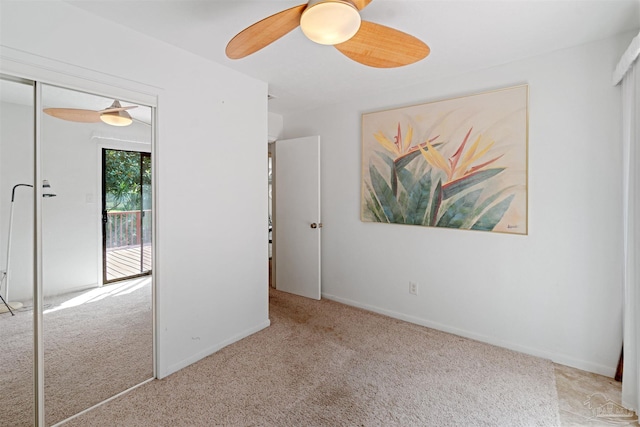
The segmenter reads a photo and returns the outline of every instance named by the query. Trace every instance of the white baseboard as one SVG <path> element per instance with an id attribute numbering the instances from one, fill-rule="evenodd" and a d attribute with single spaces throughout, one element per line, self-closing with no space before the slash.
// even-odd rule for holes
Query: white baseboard
<path id="1" fill-rule="evenodd" d="M 457 328 L 429 320 L 386 309 L 362 303 L 330 294 L 322 293 L 322 297 L 331 300 L 394 318 L 456 335 L 527 354 L 551 360 L 556 363 L 595 373 L 613 378 L 615 374 L 615 367 L 611 367 L 595 363 L 574 358 L 567 355 L 529 347 L 502 340 L 496 338 Z"/>
<path id="2" fill-rule="evenodd" d="M 202 351 L 197 353 L 190 357 L 169 366 L 165 372 L 161 372 L 159 370 L 157 378 L 161 379 L 170 375 L 204 358 L 218 351 L 223 348 L 270 326 L 270 321 L 269 319 L 255 326 L 235 335 L 228 339 L 209 347 Z"/>

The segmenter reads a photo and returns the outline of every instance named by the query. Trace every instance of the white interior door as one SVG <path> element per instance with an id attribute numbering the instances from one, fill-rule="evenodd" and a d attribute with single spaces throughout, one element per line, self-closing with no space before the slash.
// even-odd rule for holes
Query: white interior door
<path id="1" fill-rule="evenodd" d="M 276 289 L 315 299 L 320 299 L 321 291 L 321 245 L 320 190 L 320 136 L 275 141 L 274 193 L 274 263 L 273 278 Z"/>

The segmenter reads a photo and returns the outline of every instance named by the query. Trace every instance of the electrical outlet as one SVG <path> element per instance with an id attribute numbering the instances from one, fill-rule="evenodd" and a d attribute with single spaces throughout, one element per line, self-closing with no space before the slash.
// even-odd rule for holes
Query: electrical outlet
<path id="1" fill-rule="evenodd" d="M 409 284 L 409 294 L 418 296 L 418 284 L 415 282 L 410 281 Z"/>

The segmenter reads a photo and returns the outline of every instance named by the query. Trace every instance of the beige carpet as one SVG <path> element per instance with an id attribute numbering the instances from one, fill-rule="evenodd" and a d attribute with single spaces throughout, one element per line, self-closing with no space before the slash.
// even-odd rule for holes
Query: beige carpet
<path id="1" fill-rule="evenodd" d="M 45 418 L 47 425 L 61 421 L 118 393 L 153 376 L 152 353 L 152 321 L 150 280 L 145 278 L 107 286 L 101 289 L 65 295 L 45 300 L 44 329 L 45 376 Z M 12 317 L 8 312 L 0 316 L 0 365 L 2 372 L 0 383 L 0 426 L 31 426 L 33 418 L 33 379 L 32 372 L 33 360 L 32 309 L 29 302 Z"/>
<path id="2" fill-rule="evenodd" d="M 553 366 L 551 362 L 381 316 L 329 301 L 313 301 L 272 290 L 270 303 L 272 326 L 224 349 L 162 380 L 154 381 L 71 421 L 68 426 L 437 426 L 559 426 L 558 405 Z"/>

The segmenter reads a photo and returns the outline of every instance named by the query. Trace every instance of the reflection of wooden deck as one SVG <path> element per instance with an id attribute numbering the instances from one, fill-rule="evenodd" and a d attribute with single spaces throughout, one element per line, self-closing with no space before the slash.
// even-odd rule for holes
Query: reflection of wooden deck
<path id="1" fill-rule="evenodd" d="M 152 267 L 151 258 L 151 244 L 145 244 L 143 250 L 143 271 L 140 270 L 140 246 L 136 246 L 123 248 L 108 249 L 106 255 L 106 261 L 107 281 L 113 280 L 143 273 L 144 272 L 151 271 Z"/>

